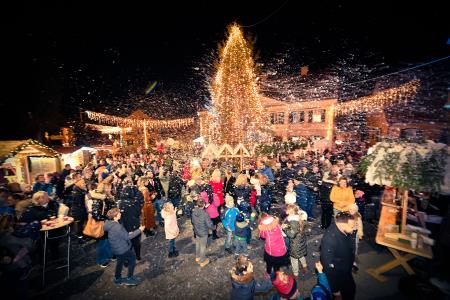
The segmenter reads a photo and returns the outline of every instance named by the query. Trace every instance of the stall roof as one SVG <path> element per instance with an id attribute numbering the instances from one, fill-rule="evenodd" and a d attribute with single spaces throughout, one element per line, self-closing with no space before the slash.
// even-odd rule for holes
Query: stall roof
<path id="1" fill-rule="evenodd" d="M 0 162 L 3 162 L 10 157 L 15 155 L 22 150 L 29 146 L 38 148 L 38 149 L 47 154 L 53 156 L 58 156 L 60 153 L 49 147 L 37 141 L 32 139 L 26 140 L 16 140 L 0 141 Z"/>

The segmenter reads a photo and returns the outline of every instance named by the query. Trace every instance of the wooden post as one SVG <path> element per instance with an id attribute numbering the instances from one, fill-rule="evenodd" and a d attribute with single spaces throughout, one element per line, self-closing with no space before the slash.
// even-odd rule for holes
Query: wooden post
<path id="1" fill-rule="evenodd" d="M 148 143 L 147 128 L 145 120 L 144 120 L 143 124 L 144 132 L 144 144 L 146 151 L 148 148 Z"/>
<path id="2" fill-rule="evenodd" d="M 408 199 L 408 190 L 406 190 L 403 192 L 402 199 L 402 211 L 401 228 L 401 232 L 402 234 L 406 234 L 406 225 L 407 217 Z"/>
<path id="3" fill-rule="evenodd" d="M 121 130 L 120 141 L 120 145 L 122 148 L 125 147 L 126 141 L 125 143 L 126 137 L 126 131 L 125 127 L 122 127 Z"/>

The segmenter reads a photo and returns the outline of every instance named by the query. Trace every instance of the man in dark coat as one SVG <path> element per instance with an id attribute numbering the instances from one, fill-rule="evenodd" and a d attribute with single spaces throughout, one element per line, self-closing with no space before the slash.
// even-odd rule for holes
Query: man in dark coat
<path id="1" fill-rule="evenodd" d="M 282 185 L 281 188 L 283 188 L 282 192 L 284 193 L 288 182 L 290 179 L 294 179 L 295 175 L 295 171 L 293 167 L 293 162 L 290 160 L 289 159 L 286 163 L 286 167 L 281 169 L 280 176 L 280 184 Z"/>
<path id="2" fill-rule="evenodd" d="M 120 210 L 122 215 L 121 220 L 123 225 L 128 232 L 132 232 L 136 230 L 140 227 L 141 223 L 141 211 L 144 204 L 144 199 L 143 194 L 139 191 L 137 187 L 132 184 L 132 179 L 128 177 L 124 179 L 123 184 L 124 185 L 119 196 L 118 206 Z M 140 253 L 141 243 L 140 241 L 141 237 L 141 233 L 135 237 L 131 239 L 131 242 L 136 254 L 136 259 L 139 260 L 141 259 Z"/>
<path id="3" fill-rule="evenodd" d="M 355 257 L 355 243 L 353 231 L 355 223 L 354 217 L 350 214 L 346 212 L 341 212 L 336 215 L 335 220 L 326 230 L 322 239 L 321 248 L 321 255 L 320 259 L 334 295 L 336 299 L 351 300 L 355 298 L 355 283 L 352 274 L 352 268 Z"/>

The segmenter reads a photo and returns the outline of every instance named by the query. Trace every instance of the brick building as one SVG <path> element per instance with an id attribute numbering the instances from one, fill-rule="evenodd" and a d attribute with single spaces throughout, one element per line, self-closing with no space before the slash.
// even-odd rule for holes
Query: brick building
<path id="1" fill-rule="evenodd" d="M 278 140 L 287 141 L 293 137 L 308 136 L 316 136 L 325 138 L 331 140 L 333 136 L 334 124 L 334 108 L 338 99 L 327 99 L 293 102 L 281 101 L 262 96 L 262 103 L 273 132 L 274 140 Z M 200 136 L 207 137 L 212 135 L 212 130 L 210 125 L 213 120 L 212 116 L 205 110 L 198 112 L 200 129 Z"/>

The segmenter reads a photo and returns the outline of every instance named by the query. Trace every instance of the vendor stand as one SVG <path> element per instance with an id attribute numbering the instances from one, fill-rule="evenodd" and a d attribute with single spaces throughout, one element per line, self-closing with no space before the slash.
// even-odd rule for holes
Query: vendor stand
<path id="1" fill-rule="evenodd" d="M 401 265 L 409 275 L 416 274 L 407 262 L 418 256 L 429 259 L 433 258 L 432 247 L 434 241 L 428 237 L 429 230 L 423 228 L 424 222 L 420 223 L 422 227 L 407 225 L 408 212 L 418 214 L 417 210 L 409 208 L 410 198 L 409 192 L 448 193 L 449 171 L 450 166 L 448 146 L 431 142 L 421 144 L 413 143 L 397 143 L 379 142 L 370 149 L 368 155 L 362 159 L 360 168 L 366 175 L 366 182 L 372 185 L 377 184 L 385 186 L 381 204 L 381 212 L 375 242 L 386 247 L 394 257 L 393 260 L 376 268 L 367 269 L 367 272 L 382 283 L 388 279 L 382 274 Z"/>

